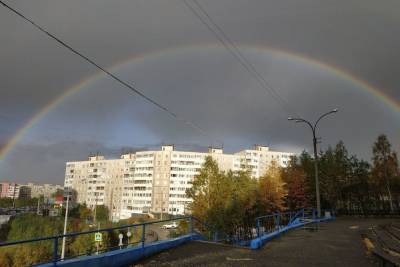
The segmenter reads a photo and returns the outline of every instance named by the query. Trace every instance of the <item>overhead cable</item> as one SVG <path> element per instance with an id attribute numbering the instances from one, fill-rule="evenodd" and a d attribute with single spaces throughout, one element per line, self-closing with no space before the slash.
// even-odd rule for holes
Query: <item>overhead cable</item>
<path id="1" fill-rule="evenodd" d="M 168 114 L 177 120 L 182 122 L 193 129 L 199 132 L 205 136 L 209 136 L 206 132 L 195 124 L 181 117 L 177 114 L 164 105 L 158 102 L 133 86 L 123 80 L 103 67 L 92 59 L 85 55 L 81 52 L 71 46 L 35 22 L 31 19 L 27 17 L 19 11 L 9 5 L 2 0 L 0 2 L 2 5 L 13 13 L 17 15 L 27 22 L 31 24 L 40 31 L 46 34 L 46 35 L 54 40 L 95 67 L 116 81 L 120 84 L 129 89 L 133 92 L 138 95 L 145 100 Z"/>

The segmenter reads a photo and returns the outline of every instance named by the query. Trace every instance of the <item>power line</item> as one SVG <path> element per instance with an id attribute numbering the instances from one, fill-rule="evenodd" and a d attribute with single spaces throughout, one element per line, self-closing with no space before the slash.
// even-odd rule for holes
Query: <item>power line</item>
<path id="1" fill-rule="evenodd" d="M 213 32 L 224 46 L 226 48 L 231 52 L 240 63 L 252 76 L 256 78 L 262 87 L 269 93 L 278 101 L 282 103 L 284 106 L 288 106 L 288 104 L 268 83 L 264 78 L 257 70 L 253 64 L 243 55 L 239 49 L 235 44 L 224 31 L 212 18 L 209 14 L 201 5 L 198 1 L 192 0 L 192 1 L 215 28 L 216 30 L 207 24 L 205 20 L 201 18 L 200 14 L 193 9 L 194 8 L 189 7 L 194 14 Z M 184 0 L 184 1 L 188 7 L 188 3 Z"/>
<path id="2" fill-rule="evenodd" d="M 220 26 L 216 23 L 205 9 L 201 5 L 197 0 L 187 0 L 183 0 L 184 3 L 197 18 L 210 30 L 221 43 L 238 61 L 252 77 L 256 79 L 261 86 L 276 100 L 282 105 L 283 109 L 290 114 L 296 114 L 285 99 L 279 95 L 277 91 L 272 87 L 260 73 L 252 63 L 242 54 L 240 50 Z M 190 1 L 196 5 L 194 6 L 190 5 L 187 1 Z M 208 21 L 207 23 L 206 18 Z"/>
<path id="3" fill-rule="evenodd" d="M 205 136 L 209 136 L 206 132 L 199 127 L 193 123 L 179 116 L 174 112 L 167 107 L 159 103 L 158 102 L 137 89 L 109 71 L 84 54 L 54 35 L 41 26 L 36 23 L 31 19 L 27 17 L 17 10 L 10 6 L 6 3 L 4 1 L 0 0 L 0 3 L 6 8 L 23 19 L 31 24 L 40 31 L 46 34 L 46 35 L 54 40 L 95 67 L 100 70 L 113 79 L 122 85 L 126 87 L 144 99 L 148 102 L 154 105 L 163 111 L 164 111 L 177 120 L 182 122 L 193 129 L 199 132 Z"/>

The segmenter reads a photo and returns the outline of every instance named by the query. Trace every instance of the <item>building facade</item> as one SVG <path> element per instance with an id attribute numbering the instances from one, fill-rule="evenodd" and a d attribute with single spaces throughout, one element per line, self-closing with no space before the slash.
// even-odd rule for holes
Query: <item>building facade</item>
<path id="1" fill-rule="evenodd" d="M 3 198 L 18 198 L 19 196 L 20 189 L 20 185 L 16 183 L 12 182 L 0 182 L 0 197 Z"/>
<path id="2" fill-rule="evenodd" d="M 51 198 L 53 193 L 54 193 L 58 190 L 63 190 L 63 186 L 59 185 L 47 184 L 33 184 L 35 183 L 20 184 L 12 182 L 0 182 L 0 198 L 6 197 L 11 198 L 25 198 L 23 199 L 36 198 L 42 196 L 45 198 Z"/>
<path id="3" fill-rule="evenodd" d="M 49 184 L 42 184 L 28 183 L 22 186 L 24 186 L 30 188 L 30 196 L 33 198 L 37 198 L 41 196 L 42 196 L 47 199 L 52 197 L 53 194 L 57 192 L 57 190 L 63 190 L 63 186 L 59 185 Z"/>
<path id="4" fill-rule="evenodd" d="M 222 171 L 235 171 L 246 170 L 250 171 L 252 177 L 257 179 L 266 173 L 273 160 L 285 168 L 292 153 L 272 151 L 267 147 L 257 145 L 252 149 L 245 150 L 232 154 L 224 154 L 222 149 L 216 148 L 209 148 L 208 152 L 201 152 L 179 151 L 175 150 L 173 145 L 165 145 L 156 151 L 142 151 L 124 154 L 118 159 L 105 159 L 102 155 L 90 156 L 87 161 L 66 162 L 65 186 L 74 189 L 77 194 L 77 203 L 85 203 L 90 208 L 94 209 L 96 205 L 104 205 L 109 208 L 111 220 L 116 220 L 128 218 L 136 214 L 156 213 L 161 215 L 166 214 L 182 215 L 188 213 L 188 205 L 191 201 L 186 195 L 186 189 L 191 187 L 194 178 L 199 172 L 207 156 L 211 156 L 215 160 Z"/>

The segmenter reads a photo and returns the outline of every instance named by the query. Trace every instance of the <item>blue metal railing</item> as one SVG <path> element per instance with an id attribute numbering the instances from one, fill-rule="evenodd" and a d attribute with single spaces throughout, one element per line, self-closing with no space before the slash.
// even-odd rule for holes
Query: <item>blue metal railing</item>
<path id="1" fill-rule="evenodd" d="M 170 219 L 156 221 L 152 221 L 132 224 L 114 227 L 104 228 L 78 232 L 57 235 L 45 237 L 34 238 L 26 240 L 13 241 L 0 243 L 0 248 L 5 247 L 38 242 L 43 241 L 52 241 L 53 245 L 52 262 L 56 265 L 57 262 L 61 260 L 58 253 L 59 249 L 59 243 L 63 238 L 72 237 L 76 237 L 81 235 L 106 232 L 109 233 L 116 230 L 122 230 L 130 228 L 135 228 L 133 229 L 141 228 L 141 237 L 139 241 L 134 244 L 140 244 L 143 249 L 146 241 L 146 227 L 153 224 L 157 224 L 170 222 L 175 221 L 188 221 L 189 225 L 188 232 L 192 234 L 195 233 L 194 225 L 194 221 L 198 222 L 205 228 L 212 228 L 208 225 L 194 217 L 190 216 L 184 216 Z M 111 249 L 107 249 L 102 251 L 108 251 Z"/>
<path id="2" fill-rule="evenodd" d="M 255 220 L 256 222 L 256 228 L 257 238 L 261 235 L 266 233 L 275 231 L 279 229 L 284 226 L 288 225 L 296 216 L 296 212 L 292 211 L 288 211 L 286 212 L 278 212 L 267 215 L 257 217 Z"/>
<path id="3" fill-rule="evenodd" d="M 262 235 L 274 232 L 279 230 L 285 227 L 290 226 L 300 221 L 304 222 L 309 221 L 316 221 L 317 217 L 317 211 L 313 208 L 302 208 L 296 211 L 277 212 L 255 218 L 256 224 L 256 229 L 257 237 L 260 237 Z M 332 209 L 326 209 L 321 211 L 321 216 L 322 214 L 324 218 L 326 212 L 329 212 L 329 216 L 335 219 L 335 211 Z"/>
<path id="4" fill-rule="evenodd" d="M 59 252 L 60 241 L 64 238 L 76 237 L 81 235 L 105 232 L 110 233 L 117 230 L 125 230 L 130 228 L 137 229 L 141 229 L 141 233 L 137 233 L 136 242 L 130 242 L 129 238 L 126 244 L 106 248 L 96 251 L 103 252 L 124 247 L 135 245 L 144 249 L 146 241 L 146 233 L 153 231 L 149 225 L 166 223 L 174 221 L 188 221 L 187 233 L 200 235 L 209 240 L 216 242 L 227 241 L 231 241 L 236 244 L 248 245 L 249 240 L 239 236 L 233 235 L 228 235 L 217 231 L 215 228 L 193 216 L 185 216 L 163 220 L 146 222 L 106 228 L 96 229 L 86 231 L 70 233 L 38 238 L 0 243 L 0 248 L 22 244 L 26 244 L 43 241 L 53 242 L 52 246 L 53 250 L 51 260 L 55 266 L 60 259 Z M 278 232 L 301 222 L 316 221 L 317 217 L 316 210 L 311 208 L 304 208 L 297 211 L 276 212 L 271 214 L 255 218 L 256 224 L 251 238 L 259 237 L 274 232 Z M 65 259 L 89 254 L 80 254 L 78 255 L 68 255 Z M 334 218 L 336 213 L 332 210 L 325 210 L 330 212 L 330 216 Z"/>

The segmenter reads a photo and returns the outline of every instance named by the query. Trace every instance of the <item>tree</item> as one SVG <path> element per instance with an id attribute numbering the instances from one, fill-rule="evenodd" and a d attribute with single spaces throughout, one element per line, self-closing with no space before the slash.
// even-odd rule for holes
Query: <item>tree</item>
<path id="1" fill-rule="evenodd" d="M 91 219 L 92 217 L 92 211 L 85 205 L 87 204 L 78 204 L 75 206 L 70 210 L 69 211 L 69 217 L 74 218 L 78 218 L 84 220 L 85 222 Z"/>
<path id="2" fill-rule="evenodd" d="M 285 187 L 287 191 L 287 195 L 285 201 L 286 201 L 285 206 L 290 210 L 295 210 L 300 208 L 307 207 L 309 204 L 308 192 L 306 175 L 305 171 L 301 167 L 301 166 L 297 164 L 297 157 L 292 157 L 287 168 L 284 168 L 282 171 L 283 180 L 285 183 Z"/>
<path id="3" fill-rule="evenodd" d="M 187 195 L 194 200 L 189 207 L 193 215 L 213 226 L 213 230 L 217 231 L 231 237 L 248 236 L 254 224 L 254 219 L 257 213 L 255 209 L 258 190 L 258 185 L 257 181 L 251 178 L 247 172 L 231 172 L 225 173 L 220 171 L 217 164 L 211 157 L 207 157 L 198 175 L 196 175 L 191 188 L 186 191 Z"/>
<path id="4" fill-rule="evenodd" d="M 326 152 L 320 152 L 320 160 L 319 164 L 320 168 L 320 184 L 322 199 L 322 203 L 327 207 L 336 209 L 345 207 L 348 203 L 344 199 L 343 193 L 343 189 L 349 182 L 348 180 L 351 174 L 351 165 L 349 155 L 344 143 L 341 141 L 333 148 L 329 147 Z"/>
<path id="5" fill-rule="evenodd" d="M 56 197 L 60 197 L 64 196 L 64 190 L 59 188 L 55 191 L 57 192 L 55 192 L 50 195 L 54 198 Z"/>
<path id="6" fill-rule="evenodd" d="M 51 217 L 44 217 L 33 214 L 23 214 L 15 217 L 11 223 L 7 241 L 12 241 L 28 239 L 39 237 L 55 235 L 61 233 L 63 226 L 63 222 L 61 218 Z M 50 260 L 52 256 L 52 240 L 45 241 L 41 241 L 17 246 L 13 248 L 9 248 L 9 255 L 12 262 L 12 266 L 28 266 Z"/>
<path id="7" fill-rule="evenodd" d="M 314 162 L 314 160 L 308 152 L 304 151 L 300 154 L 300 155 L 298 159 L 298 164 L 300 169 L 305 173 L 306 185 L 308 199 L 310 204 L 312 203 L 312 204 L 316 203 L 315 181 Z"/>
<path id="8" fill-rule="evenodd" d="M 382 199 L 387 199 L 389 203 L 390 209 L 392 211 L 394 210 L 392 194 L 391 189 L 392 184 L 397 184 L 399 176 L 399 168 L 397 156 L 396 152 L 392 151 L 390 142 L 385 135 L 380 135 L 377 139 L 373 146 L 373 161 L 372 176 L 373 182 L 380 192 L 377 193 L 382 195 Z"/>
<path id="9" fill-rule="evenodd" d="M 197 216 L 206 220 L 206 221 L 210 221 L 214 208 L 217 208 L 221 201 L 221 197 L 213 192 L 219 192 L 221 186 L 223 178 L 223 174 L 219 170 L 218 165 L 211 157 L 207 157 L 201 169 L 199 174 L 195 176 L 192 187 L 187 189 L 186 193 L 188 197 L 192 198 L 193 202 L 189 204 L 189 208 L 193 215 Z M 223 194 L 225 192 L 220 192 Z"/>
<path id="10" fill-rule="evenodd" d="M 70 253 L 73 255 L 80 255 L 84 254 L 89 255 L 94 251 L 95 247 L 95 242 L 93 236 L 93 234 L 84 234 L 86 235 L 81 235 L 77 236 L 71 244 L 70 247 Z M 88 228 L 84 228 L 81 230 L 89 230 Z"/>
<path id="11" fill-rule="evenodd" d="M 272 212 L 281 211 L 284 209 L 284 199 L 287 193 L 285 189 L 284 184 L 282 177 L 282 171 L 275 161 L 273 161 L 267 171 L 265 175 L 259 179 L 259 189 L 261 199 L 262 213 L 267 214 Z"/>
<path id="12" fill-rule="evenodd" d="M 368 162 L 358 159 L 354 156 L 350 157 L 351 169 L 351 173 L 347 184 L 343 186 L 343 193 L 344 197 L 349 204 L 348 209 L 359 213 L 364 214 L 366 210 L 371 208 L 372 202 L 370 191 L 369 179 L 370 175 L 370 166 Z"/>
<path id="13" fill-rule="evenodd" d="M 109 217 L 109 212 L 108 208 L 104 205 L 97 205 L 95 209 L 97 210 L 95 211 L 96 217 L 96 221 L 103 222 L 108 221 Z"/>

